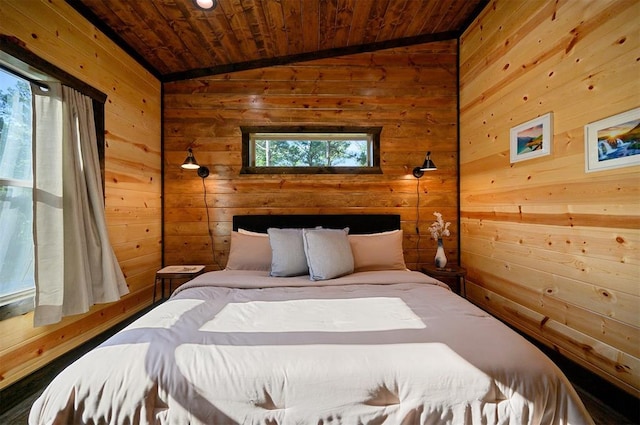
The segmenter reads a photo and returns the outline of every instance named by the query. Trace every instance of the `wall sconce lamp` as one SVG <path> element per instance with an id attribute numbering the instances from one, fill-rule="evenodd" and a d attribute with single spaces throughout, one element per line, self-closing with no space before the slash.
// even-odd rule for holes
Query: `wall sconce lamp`
<path id="1" fill-rule="evenodd" d="M 423 176 L 425 171 L 432 171 L 437 170 L 437 168 L 434 163 L 431 159 L 430 156 L 431 152 L 429 150 L 426 154 L 424 162 L 422 166 L 416 167 L 413 170 L 413 176 L 419 179 Z"/>
<path id="2" fill-rule="evenodd" d="M 194 5 L 198 8 L 206 11 L 215 9 L 217 5 L 217 0 L 193 0 Z"/>
<path id="3" fill-rule="evenodd" d="M 207 219 L 207 228 L 210 240 L 210 244 L 213 262 L 217 265 L 218 269 L 222 269 L 216 260 L 215 253 L 213 235 L 210 226 L 209 207 L 207 203 L 207 193 L 205 181 L 204 179 L 209 176 L 209 168 L 205 166 L 200 166 L 197 162 L 194 156 L 191 148 L 188 148 L 188 154 L 185 160 L 181 166 L 184 169 L 193 170 L 197 170 L 198 176 L 202 178 L 204 201 Z"/>
<path id="4" fill-rule="evenodd" d="M 429 150 L 425 155 L 425 159 L 422 166 L 415 167 L 412 172 L 414 177 L 419 180 L 416 180 L 416 192 L 417 196 L 416 211 L 416 219 L 415 228 L 418 238 L 416 243 L 417 261 L 418 266 L 420 266 L 420 231 L 419 227 L 420 219 L 420 186 L 419 179 L 423 176 L 425 171 L 433 171 L 438 169 L 430 157 L 431 153 Z"/>
<path id="5" fill-rule="evenodd" d="M 197 170 L 197 175 L 204 179 L 209 176 L 209 169 L 204 166 L 200 166 L 197 162 L 194 156 L 191 148 L 189 148 L 187 157 L 181 166 L 182 168 L 187 169 L 193 170 L 193 169 Z"/>

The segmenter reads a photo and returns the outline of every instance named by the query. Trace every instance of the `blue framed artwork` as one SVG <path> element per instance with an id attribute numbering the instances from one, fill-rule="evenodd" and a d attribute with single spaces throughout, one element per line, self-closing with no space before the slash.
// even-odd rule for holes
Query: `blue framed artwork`
<path id="1" fill-rule="evenodd" d="M 527 160 L 551 154 L 552 137 L 553 133 L 552 126 L 552 112 L 528 121 L 510 129 L 510 159 L 511 163 Z"/>
<path id="2" fill-rule="evenodd" d="M 585 172 L 591 172 L 612 169 L 640 164 L 640 108 L 636 108 L 595 122 L 585 125 Z"/>

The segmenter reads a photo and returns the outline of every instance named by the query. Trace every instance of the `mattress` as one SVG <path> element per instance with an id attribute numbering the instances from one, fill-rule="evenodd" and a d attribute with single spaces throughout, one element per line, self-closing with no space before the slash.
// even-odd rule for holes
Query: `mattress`
<path id="1" fill-rule="evenodd" d="M 179 288 L 171 297 L 65 369 L 33 404 L 29 424 L 105 423 L 112 424 L 571 424 L 592 424 L 592 420 L 566 377 L 541 351 L 493 317 L 450 291 L 446 285 L 418 272 L 400 270 L 361 272 L 313 283 L 308 276 L 276 278 L 263 271 L 227 271 L 207 272 Z"/>

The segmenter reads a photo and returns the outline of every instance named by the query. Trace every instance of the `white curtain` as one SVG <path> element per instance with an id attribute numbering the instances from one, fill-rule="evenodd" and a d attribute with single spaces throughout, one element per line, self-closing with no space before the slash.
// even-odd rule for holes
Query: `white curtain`
<path id="1" fill-rule="evenodd" d="M 32 85 L 34 100 L 34 141 L 33 145 L 34 195 L 34 229 L 36 300 L 34 324 L 39 326 L 59 322 L 63 316 L 87 312 L 92 304 L 116 301 L 128 291 L 125 279 L 109 242 L 104 212 L 103 196 L 92 103 L 91 99 L 70 88 L 51 83 L 48 92 Z"/>

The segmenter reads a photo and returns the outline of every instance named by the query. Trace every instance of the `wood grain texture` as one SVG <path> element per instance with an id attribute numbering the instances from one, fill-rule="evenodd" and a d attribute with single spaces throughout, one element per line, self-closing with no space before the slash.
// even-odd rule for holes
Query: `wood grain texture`
<path id="1" fill-rule="evenodd" d="M 315 61 L 289 66 L 274 67 L 165 84 L 164 140 L 165 154 L 165 257 L 167 263 L 201 263 L 212 269 L 224 267 L 228 255 L 231 217 L 235 214 L 301 214 L 400 213 L 405 237 L 403 247 L 409 268 L 416 269 L 419 263 L 430 262 L 435 254 L 436 244 L 428 233 L 433 211 L 440 211 L 452 223 L 452 234 L 445 242 L 450 261 L 457 262 L 457 187 L 456 40 Z M 381 126 L 381 175 L 241 175 L 241 126 L 261 126 L 306 125 Z M 189 147 L 193 148 L 197 161 L 209 167 L 212 173 L 204 182 L 209 219 L 203 192 L 203 181 L 194 173 L 179 168 Z M 418 181 L 410 174 L 413 167 L 421 164 L 426 150 L 431 150 L 439 172 L 428 173 Z M 215 263 L 212 252 L 207 227 L 212 231 Z"/>
<path id="2" fill-rule="evenodd" d="M 218 1 L 217 7 L 210 11 L 199 10 L 190 0 L 154 1 L 133 2 L 126 0 L 70 0 L 71 4 L 86 7 L 147 62 L 158 76 L 172 76 L 205 69 L 213 70 L 252 63 L 260 68 L 274 64 L 272 60 L 319 52 L 329 52 L 337 49 L 354 48 L 364 51 L 373 44 L 418 37 L 460 32 L 483 0 L 440 0 L 418 1 L 392 0 L 361 1 L 357 0 L 326 1 L 318 0 L 232 0 Z"/>
<path id="3" fill-rule="evenodd" d="M 471 300 L 637 397 L 640 393 L 640 193 L 640 166 L 585 174 L 584 125 L 638 106 L 640 87 L 640 31 L 635 18 L 640 16 L 640 3 L 630 0 L 604 0 L 596 2 L 578 1 L 540 2 L 516 1 L 491 3 L 460 39 L 460 111 L 461 259 L 468 272 L 468 295 Z M 509 128 L 547 112 L 553 112 L 553 144 L 550 156 L 509 164 Z"/>
<path id="4" fill-rule="evenodd" d="M 32 52 L 108 95 L 105 107 L 105 205 L 108 230 L 115 253 L 126 276 L 131 293 L 118 302 L 95 306 L 86 314 L 68 317 L 58 324 L 34 329 L 32 313 L 0 321 L 0 388 L 3 388 L 150 304 L 155 271 L 161 267 L 161 192 L 160 83 L 125 53 L 117 47 L 63 1 L 34 0 L 26 2 L 0 2 L 0 33 L 18 38 Z"/>

